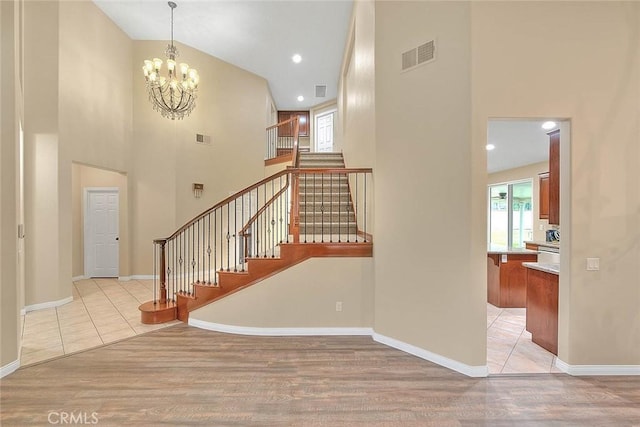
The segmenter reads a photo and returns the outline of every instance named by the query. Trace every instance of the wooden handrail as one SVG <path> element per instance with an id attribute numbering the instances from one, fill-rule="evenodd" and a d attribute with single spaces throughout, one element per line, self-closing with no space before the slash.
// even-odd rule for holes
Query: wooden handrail
<path id="1" fill-rule="evenodd" d="M 249 192 L 266 183 L 283 175 L 288 174 L 291 170 L 284 170 L 276 173 L 230 196 L 198 215 L 181 227 L 169 237 L 164 239 L 155 239 L 158 240 L 170 240 L 179 234 L 193 224 L 215 210 L 225 205 Z"/>
<path id="2" fill-rule="evenodd" d="M 304 169 L 296 168 L 290 168 L 286 170 L 296 174 L 310 174 L 315 173 L 332 174 L 330 173 L 337 174 L 360 173 L 372 173 L 372 168 L 302 168 Z"/>
<path id="3" fill-rule="evenodd" d="M 298 120 L 298 117 L 296 116 L 281 122 L 277 123 L 266 128 L 266 131 L 276 128 L 295 120 Z"/>
<path id="4" fill-rule="evenodd" d="M 288 174 L 285 186 L 281 189 L 270 199 L 251 217 L 247 223 L 239 232 L 240 235 L 245 236 L 247 231 L 255 220 L 271 205 L 273 204 L 276 199 L 288 189 L 289 185 L 289 176 Z"/>
<path id="5" fill-rule="evenodd" d="M 226 198 L 212 207 L 206 210 L 193 218 L 167 238 L 160 238 L 154 240 L 170 240 L 179 234 L 191 225 L 215 210 L 264 184 L 281 176 L 291 173 L 295 175 L 316 173 L 335 174 L 360 173 L 372 173 L 372 168 L 334 168 L 330 169 L 316 168 L 305 168 L 303 169 L 290 167 L 278 172 L 258 182 L 253 184 L 238 192 Z"/>

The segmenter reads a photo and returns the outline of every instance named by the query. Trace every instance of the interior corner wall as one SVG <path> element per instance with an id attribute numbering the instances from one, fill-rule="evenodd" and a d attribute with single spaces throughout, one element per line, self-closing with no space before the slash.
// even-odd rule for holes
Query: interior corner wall
<path id="1" fill-rule="evenodd" d="M 197 69 L 200 75 L 197 106 L 188 118 L 173 121 L 162 117 L 149 102 L 141 69 L 144 60 L 159 56 L 166 48 L 166 41 L 134 41 L 133 58 L 133 92 L 134 128 L 132 144 L 132 171 L 129 175 L 130 189 L 130 225 L 132 232 L 132 275 L 147 275 L 152 273 L 152 241 L 157 238 L 167 237 L 189 220 L 232 194 L 262 179 L 265 172 L 264 161 L 264 146 L 266 102 L 269 96 L 269 88 L 265 79 L 185 45 L 176 43 L 181 59 Z M 211 136 L 211 145 L 196 144 L 196 133 Z M 192 183 L 205 184 L 201 199 L 193 196 Z"/>
<path id="2" fill-rule="evenodd" d="M 347 37 L 347 44 L 344 55 L 339 84 L 337 101 L 338 111 L 335 124 L 337 137 L 334 143 L 334 151 L 342 151 L 348 167 L 375 167 L 376 152 L 375 147 L 376 132 L 375 107 L 375 23 L 376 9 L 375 2 L 371 0 L 354 1 L 350 32 Z"/>
<path id="3" fill-rule="evenodd" d="M 71 295 L 70 282 L 60 283 L 61 264 L 60 241 L 59 164 L 58 87 L 58 66 L 59 2 L 29 1 L 24 3 L 24 153 L 25 229 L 25 306 L 61 300 Z"/>
<path id="4" fill-rule="evenodd" d="M 533 222 L 533 240 L 538 241 L 546 241 L 546 236 L 545 232 L 549 227 L 548 220 L 539 218 L 539 211 L 540 207 L 539 200 L 539 194 L 540 188 L 539 181 L 539 174 L 544 173 L 549 171 L 549 162 L 546 161 L 493 173 L 488 175 L 488 185 L 497 184 L 528 179 L 532 181 Z"/>
<path id="5" fill-rule="evenodd" d="M 486 366 L 486 266 L 479 262 L 487 245 L 475 238 L 473 173 L 470 119 L 471 87 L 470 4 L 466 2 L 384 2 L 375 3 L 375 59 L 376 151 L 375 186 L 376 214 L 374 231 L 375 243 L 375 332 L 472 367 Z M 436 60 L 401 73 L 401 53 L 431 40 L 436 40 Z M 481 186 L 486 184 L 486 165 L 482 165 Z"/>
<path id="6" fill-rule="evenodd" d="M 570 178 L 570 195 L 561 193 L 562 264 L 560 278 L 559 359 L 571 365 L 640 365 L 640 202 L 640 36 L 640 4 L 633 2 L 472 2 L 473 143 L 479 147 L 486 145 L 486 121 L 492 117 L 554 117 L 571 119 L 570 147 L 560 147 L 564 154 L 570 152 L 570 163 L 563 163 L 561 176 Z M 600 271 L 586 271 L 586 257 L 600 257 Z"/>
<path id="7" fill-rule="evenodd" d="M 16 151 L 18 136 L 16 106 L 15 45 L 14 10 L 15 2 L 3 1 L 0 5 L 0 56 L 2 60 L 0 67 L 0 196 L 0 299 L 2 307 L 0 311 L 0 367 L 4 367 L 18 360 L 20 343 L 19 338 L 20 324 L 18 296 L 17 223 L 17 208 L 18 201 L 17 188 Z"/>

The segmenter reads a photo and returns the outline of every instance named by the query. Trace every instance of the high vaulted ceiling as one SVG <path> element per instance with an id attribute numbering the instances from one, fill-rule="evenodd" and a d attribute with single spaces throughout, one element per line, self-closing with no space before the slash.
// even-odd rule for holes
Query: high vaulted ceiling
<path id="1" fill-rule="evenodd" d="M 352 0 L 317 1 L 223 0 L 208 1 L 198 0 L 178 0 L 174 15 L 174 39 L 263 77 L 268 81 L 276 105 L 279 110 L 290 110 L 307 109 L 336 97 L 340 70 L 351 14 Z M 170 9 L 166 1 L 146 0 L 94 0 L 95 4 L 133 40 L 170 40 Z M 326 97 L 321 98 L 315 97 L 315 85 L 327 85 Z M 302 61 L 295 65 L 291 58 L 296 53 L 302 55 Z M 297 102 L 298 95 L 304 96 L 304 101 Z"/>

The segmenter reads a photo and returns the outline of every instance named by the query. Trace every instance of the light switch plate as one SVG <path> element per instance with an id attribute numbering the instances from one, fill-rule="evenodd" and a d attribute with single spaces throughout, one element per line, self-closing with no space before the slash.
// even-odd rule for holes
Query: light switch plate
<path id="1" fill-rule="evenodd" d="M 598 271 L 599 269 L 599 258 L 587 258 L 587 261 L 586 270 L 591 271 Z"/>
<path id="2" fill-rule="evenodd" d="M 508 260 L 508 255 L 506 254 L 502 254 L 501 257 L 501 261 L 502 263 L 506 263 Z"/>

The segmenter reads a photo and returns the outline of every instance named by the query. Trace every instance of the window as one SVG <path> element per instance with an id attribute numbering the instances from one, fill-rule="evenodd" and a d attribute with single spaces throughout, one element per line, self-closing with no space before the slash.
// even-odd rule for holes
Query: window
<path id="1" fill-rule="evenodd" d="M 533 228 L 532 193 L 533 186 L 531 180 L 515 182 L 493 185 L 489 185 L 489 213 L 488 236 L 490 245 L 496 247 L 525 248 L 524 240 L 532 240 Z"/>

